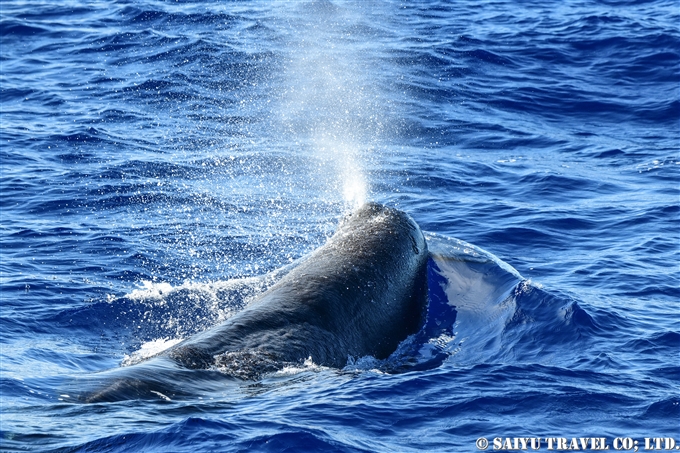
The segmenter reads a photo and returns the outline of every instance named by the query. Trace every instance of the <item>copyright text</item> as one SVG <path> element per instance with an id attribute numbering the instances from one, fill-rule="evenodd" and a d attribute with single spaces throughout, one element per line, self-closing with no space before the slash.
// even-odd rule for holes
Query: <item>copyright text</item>
<path id="1" fill-rule="evenodd" d="M 673 451 L 680 450 L 680 443 L 669 437 L 647 437 L 640 439 L 635 439 L 628 437 L 619 437 L 612 439 L 601 437 L 581 437 L 577 438 L 555 437 L 497 437 L 489 439 L 482 437 L 476 440 L 476 446 L 478 450 L 522 451 L 537 451 L 543 449 L 557 451 L 602 451 L 606 450 L 623 451 Z"/>

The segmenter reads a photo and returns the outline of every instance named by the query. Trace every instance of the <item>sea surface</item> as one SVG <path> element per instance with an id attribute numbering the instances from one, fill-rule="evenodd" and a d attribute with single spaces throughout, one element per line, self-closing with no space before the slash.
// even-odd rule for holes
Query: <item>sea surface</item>
<path id="1" fill-rule="evenodd" d="M 521 437 L 558 438 L 603 437 L 613 452 L 617 438 L 631 438 L 645 452 L 644 438 L 680 438 L 680 6 L 676 0 L 455 1 L 95 1 L 3 1 L 0 5 L 1 312 L 0 321 L 0 450 L 79 452 L 253 452 L 474 452 L 477 439 Z M 341 217 L 368 199 L 409 212 L 426 233 L 430 251 L 428 320 L 420 332 L 406 340 L 390 358 L 351 357 L 343 370 L 320 367 L 311 360 L 255 380 L 220 379 L 220 369 L 186 374 L 184 396 L 88 403 L 78 397 L 80 386 L 229 318 L 332 235 Z M 211 386 L 195 377 L 212 375 Z"/>

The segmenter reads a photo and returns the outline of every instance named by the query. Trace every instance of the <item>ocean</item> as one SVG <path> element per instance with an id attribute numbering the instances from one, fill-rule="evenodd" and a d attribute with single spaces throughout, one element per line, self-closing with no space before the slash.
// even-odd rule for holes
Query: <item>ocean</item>
<path id="1" fill-rule="evenodd" d="M 295 1 L 36 1 L 4 0 L 0 6 L 0 143 L 1 175 L 0 450 L 72 452 L 253 452 L 471 452 L 485 450 L 670 450 L 680 446 L 680 8 L 674 0 L 567 0 L 562 2 L 341 0 Z M 150 355 L 231 317 L 333 234 L 341 217 L 369 200 L 407 211 L 425 232 L 430 252 L 427 323 L 388 358 L 350 357 L 344 369 L 326 368 L 310 360 L 254 380 L 227 379 L 218 369 L 189 371 L 180 382 L 184 396 L 88 403 L 77 397 L 81 387 L 114 369 Z"/>

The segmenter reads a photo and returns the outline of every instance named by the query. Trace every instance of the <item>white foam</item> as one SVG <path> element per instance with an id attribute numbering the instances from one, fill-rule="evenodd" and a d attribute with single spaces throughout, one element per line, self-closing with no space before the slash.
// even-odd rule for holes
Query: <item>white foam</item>
<path id="1" fill-rule="evenodd" d="M 167 338 L 160 338 L 145 343 L 136 351 L 129 355 L 125 355 L 121 364 L 121 366 L 129 366 L 140 362 L 148 358 L 156 355 L 182 341 L 182 338 L 171 339 Z"/>
<path id="2" fill-rule="evenodd" d="M 166 282 L 154 282 L 146 280 L 142 280 L 138 283 L 142 286 L 123 296 L 131 300 L 143 302 L 163 303 L 166 298 L 180 291 L 186 291 L 190 293 L 199 294 L 203 297 L 213 300 L 218 300 L 218 293 L 222 293 L 226 291 L 232 291 L 241 292 L 244 290 L 250 290 L 256 293 L 264 291 L 294 267 L 298 262 L 292 264 L 281 268 L 267 274 L 258 276 L 208 282 L 200 282 L 186 281 L 179 285 L 174 286 Z"/>
<path id="3" fill-rule="evenodd" d="M 175 290 L 171 284 L 163 282 L 156 283 L 142 279 L 141 283 L 143 287 L 142 288 L 133 290 L 130 294 L 126 295 L 127 298 L 134 300 L 161 299 Z"/>
<path id="4" fill-rule="evenodd" d="M 300 365 L 289 365 L 279 370 L 274 373 L 275 376 L 288 376 L 297 374 L 302 372 L 311 371 L 320 371 L 328 368 L 323 366 L 315 364 L 310 356 Z"/>
<path id="5" fill-rule="evenodd" d="M 171 399 L 169 397 L 162 393 L 157 391 L 151 390 L 151 393 L 153 393 L 157 395 L 163 399 L 167 401 L 171 401 Z"/>

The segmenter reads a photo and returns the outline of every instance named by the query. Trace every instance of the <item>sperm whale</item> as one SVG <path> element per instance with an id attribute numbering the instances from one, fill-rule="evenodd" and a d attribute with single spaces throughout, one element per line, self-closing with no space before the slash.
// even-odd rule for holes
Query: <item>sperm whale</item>
<path id="1" fill-rule="evenodd" d="M 426 271 L 428 251 L 424 236 L 415 221 L 402 211 L 375 203 L 367 203 L 342 219 L 334 235 L 275 284 L 241 311 L 222 323 L 177 344 L 149 360 L 177 366 L 184 371 L 216 368 L 233 370 L 233 375 L 243 378 L 238 369 L 244 367 L 248 370 L 274 370 L 287 363 L 299 363 L 310 358 L 315 364 L 340 368 L 345 366 L 349 358 L 372 356 L 378 359 L 387 358 L 401 342 L 420 328 L 425 318 L 427 292 Z M 105 394 L 124 387 L 122 381 L 134 382 L 137 389 L 143 388 L 151 368 L 142 363 L 128 367 L 124 380 L 120 380 L 106 392 L 99 392 L 94 400 L 106 399 Z M 158 394 L 160 386 L 149 385 L 147 390 Z"/>

